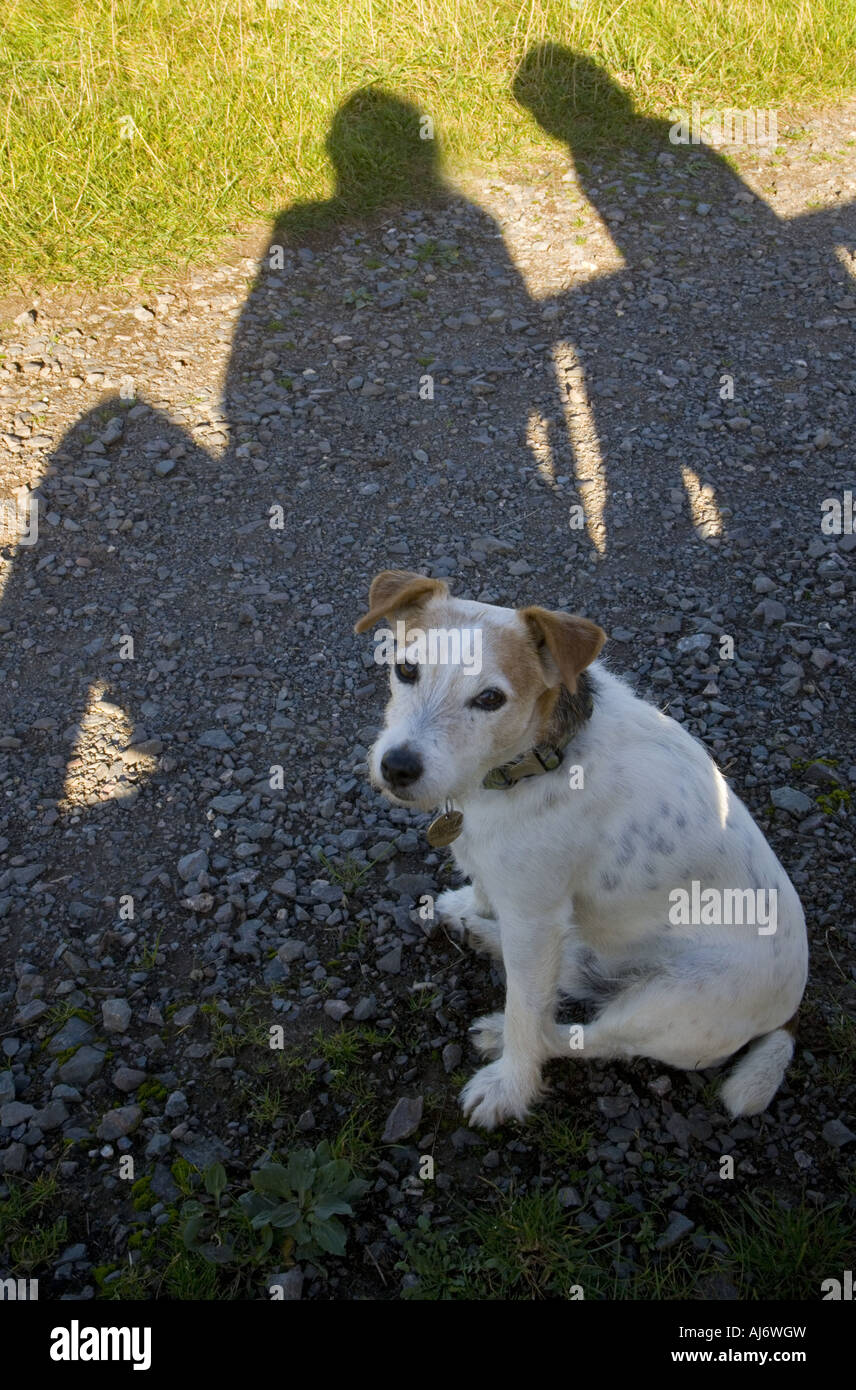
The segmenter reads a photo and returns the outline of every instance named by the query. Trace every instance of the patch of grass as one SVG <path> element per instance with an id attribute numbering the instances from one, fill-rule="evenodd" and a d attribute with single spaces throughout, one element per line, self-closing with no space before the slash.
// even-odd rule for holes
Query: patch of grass
<path id="1" fill-rule="evenodd" d="M 209 1027 L 209 1038 L 213 1057 L 233 1056 L 238 1045 L 238 1041 L 233 1020 L 220 1012 L 216 1005 L 205 1003 L 200 1008 L 200 1013 L 207 1019 Z"/>
<path id="2" fill-rule="evenodd" d="M 769 1201 L 741 1200 L 737 1216 L 724 1215 L 724 1233 L 737 1266 L 741 1298 L 754 1300 L 773 1299 L 819 1299 L 822 1280 L 835 1276 L 852 1261 L 853 1243 L 852 1219 L 846 1216 L 843 1202 L 819 1210 L 804 1203 L 787 1206 L 774 1197 Z"/>
<path id="3" fill-rule="evenodd" d="M 707 1219 L 724 1228 L 721 1238 L 708 1236 L 698 1220 L 694 1240 L 685 1239 L 670 1248 L 657 1249 L 668 1219 L 667 1208 L 654 1204 L 642 1215 L 613 1195 L 615 1208 L 608 1219 L 590 1231 L 577 1226 L 573 1213 L 562 1209 L 555 1189 L 521 1195 L 500 1195 L 489 1209 L 466 1210 L 455 1226 L 432 1228 L 429 1218 L 421 1215 L 413 1232 L 393 1229 L 405 1254 L 397 1267 L 410 1276 L 403 1297 L 420 1300 L 477 1299 L 481 1300 L 570 1299 L 581 1288 L 584 1299 L 678 1300 L 702 1298 L 712 1280 L 727 1281 L 742 1299 L 817 1299 L 822 1280 L 847 1267 L 848 1251 L 852 1253 L 852 1233 L 842 1203 L 819 1210 L 801 1203 L 786 1207 L 774 1194 L 759 1192 L 750 1200 L 740 1200 L 732 1213 L 724 1213 L 711 1201 Z"/>
<path id="4" fill-rule="evenodd" d="M 187 1197 L 191 1196 L 194 1189 L 194 1184 L 199 1171 L 188 1161 L 180 1157 L 171 1165 L 170 1171 L 173 1179 L 181 1194 Z"/>
<path id="5" fill-rule="evenodd" d="M 366 920 L 358 920 L 347 933 L 340 938 L 339 945 L 343 951 L 356 951 L 365 945 L 368 928 Z"/>
<path id="6" fill-rule="evenodd" d="M 572 1291 L 581 1287 L 585 1298 L 605 1296 L 604 1277 L 596 1262 L 596 1245 L 589 1234 L 574 1227 L 553 1191 L 500 1199 L 490 1211 L 472 1211 L 458 1227 L 433 1231 L 427 1217 L 419 1217 L 416 1233 L 408 1236 L 397 1230 L 406 1255 L 398 1266 L 415 1280 L 403 1295 L 408 1299 L 445 1301 L 461 1299 L 496 1300 L 558 1299 L 575 1297 Z"/>
<path id="7" fill-rule="evenodd" d="M 319 860 L 327 871 L 331 881 L 341 887 L 345 894 L 353 893 L 361 884 L 374 866 L 370 864 L 362 865 L 349 854 L 342 860 L 331 861 L 322 851 L 319 855 Z"/>
<path id="8" fill-rule="evenodd" d="M 270 1071 L 274 1070 L 281 1076 L 288 1092 L 295 1095 L 300 1095 L 310 1091 L 315 1083 L 315 1075 L 307 1070 L 305 1057 L 301 1054 L 279 1050 L 270 1050 L 269 1055 L 270 1061 L 265 1070 Z"/>
<path id="9" fill-rule="evenodd" d="M 331 1150 L 334 1158 L 346 1160 L 356 1168 L 366 1164 L 378 1147 L 382 1114 L 376 1093 L 369 1082 L 362 1080 L 354 1084 L 351 1093 L 351 1108 L 347 1119 L 331 1141 Z"/>
<path id="10" fill-rule="evenodd" d="M 314 1044 L 319 1054 L 324 1057 L 331 1069 L 347 1072 L 352 1067 L 361 1065 L 368 1061 L 369 1055 L 394 1044 L 393 1036 L 360 1025 L 349 1028 L 343 1028 L 335 1032 L 326 1033 L 322 1030 L 317 1031 L 314 1038 Z"/>
<path id="11" fill-rule="evenodd" d="M 410 994 L 407 1001 L 409 1010 L 415 1012 L 431 1011 L 436 1005 L 439 993 L 432 987 L 423 986 Z"/>
<path id="12" fill-rule="evenodd" d="M 630 109 L 666 118 L 676 106 L 779 108 L 786 103 L 823 101 L 852 90 L 856 11 L 839 0 L 696 1 L 689 7 L 662 0 L 614 5 L 606 16 L 599 1 L 520 0 L 447 0 L 427 7 L 419 0 L 358 0 L 344 8 L 330 0 L 268 8 L 265 0 L 147 0 L 8 0 L 0 24 L 0 86 L 4 92 L 1 274 L 8 283 L 21 278 L 106 284 L 200 259 L 236 228 L 291 206 L 285 232 L 431 194 L 441 169 L 501 159 L 531 165 L 558 138 L 555 113 L 577 117 L 576 145 L 614 148 L 643 130 Z M 585 55 L 573 84 L 556 56 L 537 49 L 548 42 Z M 524 104 L 513 99 L 515 73 L 528 54 L 517 95 L 532 97 L 533 76 L 541 98 Z M 433 138 L 419 139 L 422 116 L 434 121 Z M 592 60 L 610 72 L 608 84 L 597 78 Z"/>
<path id="13" fill-rule="evenodd" d="M 23 1276 L 50 1264 L 67 1241 L 67 1217 L 56 1212 L 58 1201 L 58 1183 L 55 1173 L 45 1171 L 31 1181 L 12 1179 L 7 1181 L 8 1193 L 0 1202 L 0 1267 L 16 1276 Z"/>
<path id="14" fill-rule="evenodd" d="M 570 1162 L 584 1158 L 595 1141 L 594 1129 L 579 1124 L 574 1118 L 560 1114 L 551 1115 L 546 1109 L 535 1112 L 529 1123 L 527 1137 L 531 1134 L 532 1139 L 539 1149 L 558 1161 Z"/>
<path id="15" fill-rule="evenodd" d="M 268 1129 L 274 1122 L 281 1117 L 283 1109 L 283 1097 L 276 1087 L 267 1084 L 247 1096 L 248 1106 L 247 1113 L 250 1123 L 261 1129 Z"/>
<path id="16" fill-rule="evenodd" d="M 851 1075 L 856 1063 L 856 1019 L 841 1011 L 827 1024 L 827 1037 L 835 1058 L 846 1070 L 846 1074 Z"/>
<path id="17" fill-rule="evenodd" d="M 119 1266 L 99 1266 L 94 1271 L 97 1298 L 109 1301 L 143 1300 L 164 1297 L 175 1300 L 209 1301 L 245 1296 L 234 1276 L 228 1279 L 223 1278 L 220 1271 L 200 1254 L 186 1249 L 181 1238 L 176 1213 L 171 1211 L 171 1222 L 155 1228 L 152 1232 L 138 1231 L 130 1237 L 128 1259 Z"/>
<path id="18" fill-rule="evenodd" d="M 153 942 L 149 943 L 143 943 L 136 963 L 140 969 L 147 970 L 154 969 L 157 965 L 161 938 L 163 931 L 162 926 Z"/>
<path id="19" fill-rule="evenodd" d="M 89 1025 L 94 1025 L 94 1016 L 92 1011 L 71 1005 L 68 1001 L 56 1005 L 49 1010 L 46 1021 L 50 1028 L 61 1028 L 73 1017 L 77 1017 Z"/>

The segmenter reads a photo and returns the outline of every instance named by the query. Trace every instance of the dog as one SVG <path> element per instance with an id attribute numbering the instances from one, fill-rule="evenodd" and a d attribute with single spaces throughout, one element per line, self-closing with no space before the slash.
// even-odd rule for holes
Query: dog
<path id="1" fill-rule="evenodd" d="M 478 1020 L 471 1029 L 477 1049 L 488 1061 L 464 1086 L 460 1102 L 471 1124 L 487 1129 L 526 1114 L 540 1093 L 542 1066 L 549 1059 L 651 1058 L 676 1069 L 710 1069 L 750 1045 L 722 1087 L 722 1100 L 731 1116 L 760 1114 L 774 1097 L 793 1053 L 795 1018 L 808 975 L 805 919 L 797 893 L 764 836 L 702 745 L 678 723 L 638 696 L 597 658 L 605 640 L 604 630 L 584 617 L 535 606 L 513 609 L 452 597 L 444 581 L 405 571 L 383 571 L 371 583 L 368 610 L 355 626 L 359 634 L 384 623 L 392 691 L 382 731 L 368 754 L 371 782 L 394 804 L 424 811 L 445 808 L 427 831 L 430 843 L 451 845 L 455 861 L 470 883 L 437 898 L 435 914 L 502 961 L 506 977 L 505 1011 Z M 560 996 L 595 1005 L 594 1021 L 569 1027 L 555 1020 Z M 447 654 L 462 651 L 467 634 L 479 633 L 479 661 L 442 660 L 424 635 L 442 635 Z"/>

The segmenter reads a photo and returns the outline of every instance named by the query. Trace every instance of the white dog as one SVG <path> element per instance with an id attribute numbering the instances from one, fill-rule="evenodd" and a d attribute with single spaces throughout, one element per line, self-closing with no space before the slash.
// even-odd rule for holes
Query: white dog
<path id="1" fill-rule="evenodd" d="M 438 898 L 437 915 L 469 933 L 505 963 L 506 1009 L 474 1024 L 475 1044 L 491 1062 L 471 1077 L 460 1098 L 470 1122 L 488 1129 L 510 1117 L 523 1117 L 539 1091 L 542 1066 L 547 1058 L 648 1057 L 680 1069 L 710 1068 L 751 1043 L 721 1091 L 731 1115 L 759 1113 L 770 1104 L 792 1055 L 794 1018 L 807 980 L 807 943 L 803 912 L 795 890 L 760 830 L 702 746 L 677 723 L 643 700 L 595 660 L 606 637 L 602 630 L 584 618 L 534 607 L 517 610 L 451 598 L 444 582 L 407 572 L 387 571 L 376 576 L 358 633 L 394 621 L 399 625 L 385 725 L 370 754 L 371 781 L 394 803 L 424 810 L 446 807 L 428 830 L 431 844 L 454 843 L 453 856 L 472 884 Z M 602 1005 L 593 1023 L 571 1027 L 555 1022 L 560 994 Z M 443 661 L 437 653 L 474 652 L 473 633 L 480 634 L 478 662 Z"/>

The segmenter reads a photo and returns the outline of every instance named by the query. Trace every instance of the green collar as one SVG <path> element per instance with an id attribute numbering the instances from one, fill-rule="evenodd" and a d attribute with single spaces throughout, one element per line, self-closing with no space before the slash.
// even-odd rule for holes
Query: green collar
<path id="1" fill-rule="evenodd" d="M 556 770 L 563 762 L 565 749 L 591 715 L 593 707 L 591 684 L 585 672 L 579 676 L 577 693 L 572 694 L 562 686 L 554 715 L 552 736 L 520 756 L 490 770 L 481 785 L 488 790 L 508 790 L 522 780 Z"/>

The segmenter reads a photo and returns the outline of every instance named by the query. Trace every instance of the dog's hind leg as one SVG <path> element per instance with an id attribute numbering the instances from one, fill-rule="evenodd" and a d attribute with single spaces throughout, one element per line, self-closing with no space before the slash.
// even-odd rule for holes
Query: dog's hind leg
<path id="1" fill-rule="evenodd" d="M 738 1049 L 752 1036 L 751 1026 L 733 1014 L 735 991 L 729 975 L 708 982 L 706 998 L 702 999 L 691 980 L 659 976 L 625 987 L 588 1025 L 555 1025 L 550 1044 L 550 1056 L 583 1060 L 643 1056 L 682 1070 L 703 1069 L 715 1065 Z"/>

